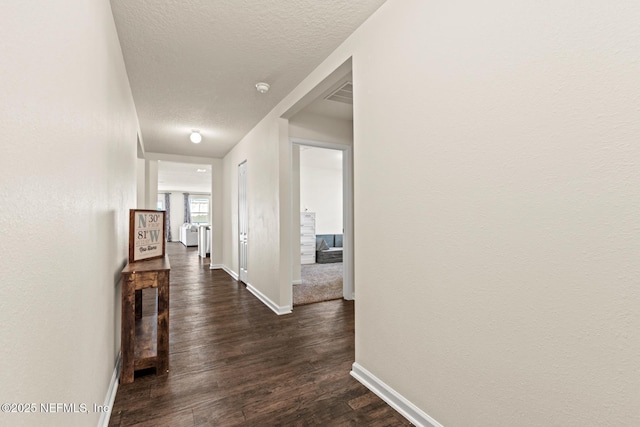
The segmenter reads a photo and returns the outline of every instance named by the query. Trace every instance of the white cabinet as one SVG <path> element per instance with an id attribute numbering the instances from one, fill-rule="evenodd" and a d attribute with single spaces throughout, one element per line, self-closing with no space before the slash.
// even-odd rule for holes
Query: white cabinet
<path id="1" fill-rule="evenodd" d="M 301 241 L 300 245 L 301 249 L 301 264 L 315 264 L 315 251 L 316 247 L 315 234 L 315 213 L 309 212 L 300 212 L 300 237 Z"/>

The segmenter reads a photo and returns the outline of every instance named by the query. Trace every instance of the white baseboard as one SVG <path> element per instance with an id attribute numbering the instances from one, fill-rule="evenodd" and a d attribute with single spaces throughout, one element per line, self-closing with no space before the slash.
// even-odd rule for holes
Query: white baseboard
<path id="1" fill-rule="evenodd" d="M 443 427 L 441 424 L 414 405 L 393 389 L 379 379 L 374 375 L 357 363 L 353 363 L 352 368 L 351 375 L 366 387 L 378 396 L 402 415 L 414 425 L 418 427 Z"/>
<path id="2" fill-rule="evenodd" d="M 214 268 L 214 265 L 211 265 L 210 269 L 221 269 L 231 276 L 234 280 L 238 280 L 239 278 L 238 274 L 223 264 L 216 264 Z"/>
<path id="3" fill-rule="evenodd" d="M 246 285 L 247 290 L 250 292 L 277 314 L 280 315 L 292 313 L 291 306 L 280 306 L 276 304 L 265 295 L 250 284 L 248 282 Z M 210 267 L 212 269 L 222 269 L 228 274 L 235 280 L 239 280 L 238 274 L 223 264 L 211 264 Z"/>
<path id="4" fill-rule="evenodd" d="M 302 279 L 298 279 L 300 280 L 293 280 L 292 283 L 294 285 L 301 285 L 302 283 Z"/>
<path id="5" fill-rule="evenodd" d="M 223 269 L 224 266 L 221 264 L 216 264 L 210 263 L 210 269 Z"/>
<path id="6" fill-rule="evenodd" d="M 102 412 L 98 422 L 98 427 L 108 427 L 109 422 L 117 392 L 119 381 L 119 376 L 121 364 L 121 353 L 119 353 L 117 357 L 114 369 L 107 393 L 105 399 L 103 406 L 109 409 L 107 412 Z"/>
<path id="7" fill-rule="evenodd" d="M 278 315 L 290 314 L 292 311 L 290 306 L 280 306 L 276 304 L 265 295 L 257 289 L 251 285 L 247 283 L 247 290 L 257 297 L 261 301 L 268 307 Z"/>

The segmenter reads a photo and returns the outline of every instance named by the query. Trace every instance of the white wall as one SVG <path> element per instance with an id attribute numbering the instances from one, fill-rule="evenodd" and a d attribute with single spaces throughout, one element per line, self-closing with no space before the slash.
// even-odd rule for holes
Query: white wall
<path id="1" fill-rule="evenodd" d="M 233 166 L 245 155 L 253 162 L 251 230 L 263 243 L 252 249 L 252 261 L 260 264 L 260 286 L 280 301 L 287 301 L 277 271 L 291 271 L 285 253 L 290 235 L 290 174 L 286 174 L 288 129 L 283 129 L 281 116 L 344 61 L 352 57 L 354 81 L 354 149 L 356 305 L 356 362 L 445 426 L 493 425 L 526 426 L 639 425 L 640 343 L 639 241 L 640 188 L 639 99 L 640 87 L 640 3 L 628 1 L 534 2 L 483 2 L 396 0 L 388 2 L 273 110 L 225 160 L 227 180 L 233 184 Z"/>
<path id="2" fill-rule="evenodd" d="M 211 266 L 218 267 L 223 263 L 222 243 L 223 229 L 222 223 L 223 219 L 223 206 L 222 202 L 223 188 L 223 164 L 222 159 L 212 159 L 212 183 L 211 187 L 212 191 L 211 202 L 211 241 L 210 262 Z"/>
<path id="3" fill-rule="evenodd" d="M 292 138 L 335 143 L 352 146 L 353 142 L 353 122 L 350 120 L 346 120 L 314 114 L 303 110 L 292 117 L 289 121 L 289 136 Z"/>
<path id="4" fill-rule="evenodd" d="M 338 150 L 333 150 L 317 148 L 303 148 L 300 155 L 300 212 L 307 210 L 316 213 L 316 234 L 343 234 L 343 220 L 342 161 L 342 152 Z M 334 159 L 327 157 L 336 157 Z"/>
<path id="5" fill-rule="evenodd" d="M 145 163 L 146 163 L 144 159 L 137 159 L 136 162 L 136 208 L 141 209 L 146 209 L 146 170 Z"/>
<path id="6" fill-rule="evenodd" d="M 174 242 L 180 242 L 180 227 L 184 222 L 184 196 L 182 192 L 170 192 L 170 221 L 172 238 L 171 241 Z"/>
<path id="7" fill-rule="evenodd" d="M 291 305 L 290 296 L 281 299 L 279 260 L 280 253 L 279 248 L 279 182 L 278 137 L 279 123 L 275 119 L 264 126 L 257 125 L 224 159 L 223 174 L 223 264 L 235 273 L 239 272 L 238 263 L 238 164 L 247 160 L 247 192 L 249 217 L 248 230 L 248 283 L 258 288 L 268 298 L 284 307 Z M 292 275 L 289 267 L 288 274 Z"/>
<path id="8" fill-rule="evenodd" d="M 405 1 L 388 3 L 358 34 L 358 54 L 354 56 L 354 79 L 356 83 L 355 122 L 356 270 L 358 289 L 356 360 L 446 426 L 491 425 L 541 426 L 640 425 L 640 363 L 639 270 L 640 156 L 640 97 L 640 68 L 640 4 L 636 2 L 437 2 Z M 375 243 L 385 241 L 385 251 L 378 250 Z"/>
<path id="9" fill-rule="evenodd" d="M 145 159 L 145 183 L 146 205 L 146 209 L 153 210 L 157 209 L 158 176 L 158 164 L 157 160 L 151 160 Z"/>
<path id="10" fill-rule="evenodd" d="M 58 2 L 3 2 L 0 6 L 0 39 L 2 43 L 2 65 L 0 69 L 0 133 L 3 154 L 0 158 L 0 227 L 3 231 L 0 241 L 0 349 L 0 402 L 104 404 L 120 343 L 120 272 L 126 261 L 128 238 L 128 209 L 136 207 L 136 114 L 108 1 L 84 2 L 66 0 Z M 0 413 L 0 425 L 23 426 L 85 426 L 98 424 L 99 414 L 32 414 Z"/>
<path id="11" fill-rule="evenodd" d="M 292 278 L 292 283 L 300 284 L 302 279 L 301 274 L 301 248 L 298 250 L 301 240 L 300 228 L 301 226 L 301 220 L 300 215 L 296 215 L 296 212 L 292 212 L 292 222 L 291 227 L 292 231 L 291 238 L 292 255 L 291 260 Z M 300 146 L 294 143 L 291 148 L 292 179 L 291 177 L 292 207 L 300 207 Z"/>

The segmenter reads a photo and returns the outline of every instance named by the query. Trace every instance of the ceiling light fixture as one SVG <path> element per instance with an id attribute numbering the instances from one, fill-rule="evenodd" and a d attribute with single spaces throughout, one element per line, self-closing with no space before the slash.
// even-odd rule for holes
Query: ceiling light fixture
<path id="1" fill-rule="evenodd" d="M 196 170 L 197 172 L 202 173 L 206 172 L 206 169 L 202 169 L 200 168 Z"/>
<path id="2" fill-rule="evenodd" d="M 202 140 L 202 136 L 199 131 L 200 130 L 192 130 L 192 132 L 190 135 L 190 141 L 193 143 L 197 144 L 201 142 Z"/>
<path id="3" fill-rule="evenodd" d="M 257 91 L 263 94 L 267 92 L 269 90 L 270 86 L 268 83 L 260 82 L 256 84 L 256 87 Z"/>

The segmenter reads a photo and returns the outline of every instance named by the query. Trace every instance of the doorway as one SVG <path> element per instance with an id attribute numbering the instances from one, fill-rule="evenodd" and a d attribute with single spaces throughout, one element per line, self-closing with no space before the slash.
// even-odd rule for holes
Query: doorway
<path id="1" fill-rule="evenodd" d="M 166 210 L 166 221 L 167 239 L 171 242 L 179 242 L 188 247 L 199 247 L 198 235 L 200 226 L 210 226 L 212 222 L 212 209 L 214 202 L 214 195 L 212 189 L 212 178 L 213 168 L 212 164 L 200 163 L 187 163 L 168 160 L 157 160 L 157 189 L 154 199 L 154 204 L 146 207 L 149 209 Z"/>
<path id="2" fill-rule="evenodd" d="M 342 298 L 349 300 L 354 299 L 353 264 L 353 207 L 351 146 L 296 138 L 292 138 L 292 168 L 297 181 L 292 187 L 293 213 L 295 219 L 299 214 L 300 222 L 294 221 L 294 239 L 299 245 L 301 252 L 292 254 L 301 258 L 299 263 L 291 263 L 296 270 L 293 275 L 301 278 L 293 281 L 293 306 L 331 299 Z M 305 248 L 308 233 L 312 234 L 310 251 Z"/>
<path id="3" fill-rule="evenodd" d="M 343 254 L 343 298 L 347 300 L 355 300 L 354 262 L 353 179 L 353 152 L 354 140 L 353 93 L 354 89 L 351 57 L 327 76 L 282 115 L 281 126 L 288 126 L 287 138 L 289 143 L 290 188 L 289 207 L 290 214 L 289 245 L 290 249 L 289 290 L 293 295 L 293 287 L 301 282 L 301 241 L 300 206 L 294 196 L 299 189 L 299 155 L 297 159 L 294 152 L 303 146 L 333 149 L 342 151 L 343 173 Z"/>

